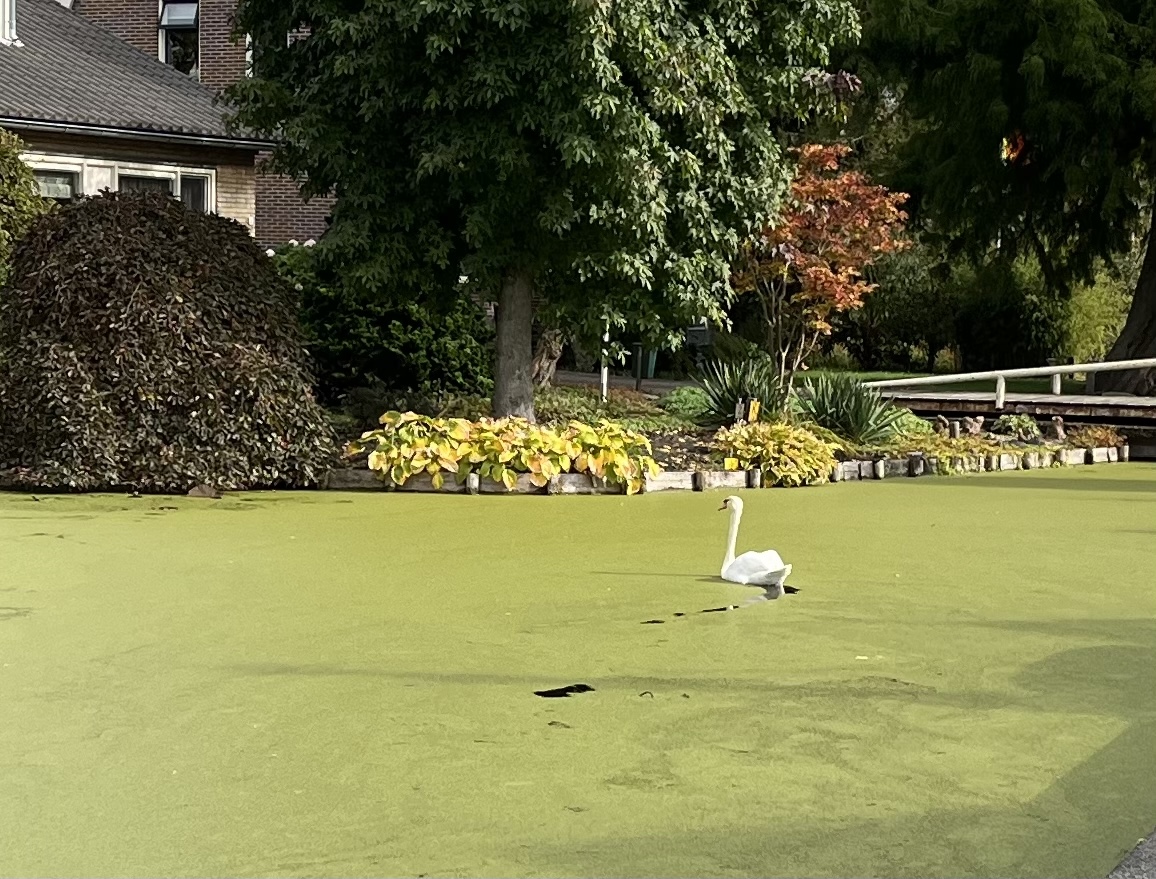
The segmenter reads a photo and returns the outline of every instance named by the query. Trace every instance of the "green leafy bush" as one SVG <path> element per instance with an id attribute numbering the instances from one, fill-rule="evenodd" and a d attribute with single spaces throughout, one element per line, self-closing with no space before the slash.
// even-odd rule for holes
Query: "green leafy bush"
<path id="1" fill-rule="evenodd" d="M 790 487 L 818 484 L 828 481 L 836 463 L 835 451 L 839 448 L 833 443 L 825 441 L 806 429 L 781 423 L 756 422 L 720 429 L 715 438 L 716 449 L 725 457 L 737 459 L 740 469 L 757 467 L 763 470 L 764 485 Z"/>
<path id="2" fill-rule="evenodd" d="M 707 415 L 710 409 L 710 402 L 708 396 L 702 388 L 697 386 L 685 386 L 674 389 L 658 400 L 658 407 L 671 414 L 695 421 Z"/>
<path id="3" fill-rule="evenodd" d="M 847 346 L 841 343 L 834 343 L 828 349 L 809 358 L 807 366 L 811 369 L 838 372 L 855 372 L 860 370 L 859 362 L 850 351 Z"/>
<path id="4" fill-rule="evenodd" d="M 830 430 L 845 440 L 862 445 L 880 442 L 895 434 L 905 411 L 882 398 L 878 392 L 865 386 L 852 376 L 841 374 L 824 374 L 806 380 L 798 393 L 796 407 L 801 417 Z"/>
<path id="5" fill-rule="evenodd" d="M 340 398 L 340 414 L 348 419 L 348 423 L 356 428 L 354 435 L 373 429 L 380 423 L 380 416 L 386 411 L 412 411 L 425 415 L 442 418 L 453 417 L 474 420 L 489 416 L 491 412 L 491 402 L 488 396 L 471 395 L 448 392 L 429 394 L 391 389 L 375 379 L 372 385 L 361 387 L 355 387 Z"/>
<path id="6" fill-rule="evenodd" d="M 473 422 L 462 419 L 435 419 L 413 413 L 388 412 L 381 417 L 381 429 L 367 433 L 348 447 L 348 454 L 357 455 L 369 451 L 368 466 L 400 486 L 414 475 L 429 474 L 434 487 L 441 488 L 448 473 L 463 483 L 471 472 L 513 489 L 519 473 L 529 474 L 532 483 L 544 487 L 552 476 L 568 473 L 586 473 L 626 487 L 628 495 L 641 491 L 645 475 L 659 472 L 646 437 L 607 421 L 595 426 L 573 422 L 563 427 L 553 428 L 518 419 L 483 419 Z"/>
<path id="7" fill-rule="evenodd" d="M 0 288 L 4 285 L 8 275 L 10 261 L 15 247 L 37 217 L 51 209 L 55 204 L 41 197 L 33 172 L 20 158 L 25 146 L 20 139 L 4 129 L 0 129 Z"/>
<path id="8" fill-rule="evenodd" d="M 736 361 L 716 360 L 707 362 L 696 381 L 707 397 L 708 408 L 703 416 L 716 423 L 728 424 L 734 420 L 736 407 L 740 400 L 758 399 L 761 405 L 762 419 L 772 420 L 784 411 L 790 395 L 790 389 L 781 386 L 772 364 L 764 359 L 745 359 Z"/>
<path id="9" fill-rule="evenodd" d="M 297 297 L 241 225 L 217 216 L 193 212 L 168 196 L 108 194 L 66 205 L 39 219 L 17 247 L 8 286 L 0 300 L 0 469 L 15 468 L 11 478 L 27 486 L 92 490 L 131 486 L 155 491 L 184 491 L 198 483 L 233 489 L 263 486 L 305 486 L 315 484 L 336 453 L 326 415 L 313 399 L 297 315 Z"/>
<path id="10" fill-rule="evenodd" d="M 894 425 L 894 434 L 915 437 L 931 435 L 935 433 L 933 425 L 925 419 L 918 416 L 908 409 L 901 409 L 901 413 Z"/>
<path id="11" fill-rule="evenodd" d="M 1131 303 L 1135 286 L 1133 280 L 1117 271 L 1102 267 L 1091 284 L 1078 286 L 1073 290 L 1068 310 L 1065 352 L 1078 363 L 1102 361 L 1124 326 Z"/>
<path id="12" fill-rule="evenodd" d="M 1013 261 L 1000 258 L 976 268 L 961 266 L 954 273 L 952 282 L 957 289 L 959 305 L 955 315 L 956 338 L 961 355 L 961 366 L 967 372 L 987 369 L 1039 366 L 1064 353 L 1067 334 L 1068 304 L 1049 292 L 1036 261 L 1028 259 Z"/>
<path id="13" fill-rule="evenodd" d="M 480 309 L 466 298 L 439 311 L 426 304 L 400 297 L 395 301 L 359 296 L 322 265 L 318 247 L 286 246 L 272 256 L 273 265 L 301 292 L 301 319 L 317 379 L 318 397 L 327 405 L 344 404 L 351 393 L 376 394 L 387 404 L 373 414 L 373 422 L 385 410 L 421 401 L 425 408 L 437 408 L 451 397 L 488 396 L 492 390 L 492 329 Z"/>
<path id="14" fill-rule="evenodd" d="M 695 426 L 690 419 L 666 411 L 645 395 L 630 390 L 609 388 L 607 401 L 602 402 L 599 388 L 554 386 L 538 389 L 535 394 L 535 411 L 537 420 L 545 424 L 564 424 L 574 421 L 594 423 L 604 420 L 612 421 L 632 430 L 646 432 L 679 430 Z"/>
<path id="15" fill-rule="evenodd" d="M 1022 440 L 1030 440 L 1037 439 L 1042 435 L 1035 419 L 1029 415 L 1017 414 L 1004 414 L 997 419 L 993 428 L 994 433 L 1010 436 Z"/>
<path id="16" fill-rule="evenodd" d="M 1081 425 L 1067 431 L 1066 445 L 1075 448 L 1100 448 L 1119 447 L 1127 444 L 1127 438 L 1113 427 L 1098 425 Z"/>
<path id="17" fill-rule="evenodd" d="M 852 355 L 864 368 L 909 371 L 931 371 L 936 353 L 955 342 L 955 316 L 961 290 L 950 282 L 951 263 L 938 248 L 916 240 L 913 246 L 884 256 L 868 270 L 869 279 L 878 286 L 861 308 L 848 313 L 842 321 L 838 334 Z"/>

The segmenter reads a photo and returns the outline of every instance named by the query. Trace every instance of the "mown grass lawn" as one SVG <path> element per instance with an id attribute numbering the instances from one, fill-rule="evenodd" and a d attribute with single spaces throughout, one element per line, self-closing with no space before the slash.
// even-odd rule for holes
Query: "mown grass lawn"
<path id="1" fill-rule="evenodd" d="M 241 876 L 1103 876 L 1156 821 L 1156 466 L 1135 464 L 947 479 L 903 480 L 748 493 L 740 548 L 776 548 L 793 564 L 800 595 L 730 613 L 692 614 L 748 595 L 716 579 L 726 528 L 717 493 L 620 498 L 450 497 L 315 493 L 243 495 L 220 500 L 0 496 L 0 875 Z M 581 682 L 596 689 L 569 699 L 540 699 L 532 691 Z"/>

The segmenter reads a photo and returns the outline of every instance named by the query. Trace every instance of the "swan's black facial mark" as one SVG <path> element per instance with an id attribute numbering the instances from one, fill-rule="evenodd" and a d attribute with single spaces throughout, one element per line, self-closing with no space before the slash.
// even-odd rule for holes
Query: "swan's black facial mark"
<path id="1" fill-rule="evenodd" d="M 567 698 L 575 693 L 590 692 L 594 691 L 594 688 L 583 683 L 569 685 L 564 687 L 533 692 L 535 695 L 545 698 Z"/>

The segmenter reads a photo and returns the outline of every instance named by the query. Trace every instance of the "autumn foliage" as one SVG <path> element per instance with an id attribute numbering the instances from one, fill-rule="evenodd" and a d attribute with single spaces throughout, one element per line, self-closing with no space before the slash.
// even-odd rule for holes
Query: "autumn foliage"
<path id="1" fill-rule="evenodd" d="M 786 385 L 822 336 L 831 333 L 831 322 L 835 314 L 859 308 L 875 286 L 863 279 L 863 270 L 884 254 L 900 249 L 905 243 L 900 237 L 906 215 L 900 208 L 908 196 L 873 184 L 860 172 L 843 170 L 840 164 L 851 148 L 840 145 L 808 145 L 798 150 L 798 165 L 788 204 L 776 224 L 763 230 L 743 251 L 732 281 L 737 293 L 757 296 L 764 316 L 768 350 L 775 356 L 780 382 Z"/>

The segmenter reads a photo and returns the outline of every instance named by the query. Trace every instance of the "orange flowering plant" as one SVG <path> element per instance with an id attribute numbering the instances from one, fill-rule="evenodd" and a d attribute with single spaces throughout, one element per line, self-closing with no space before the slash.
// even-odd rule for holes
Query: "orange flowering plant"
<path id="1" fill-rule="evenodd" d="M 906 246 L 901 236 L 906 216 L 900 207 L 908 197 L 872 183 L 862 172 L 843 170 L 840 164 L 851 148 L 841 145 L 807 145 L 798 150 L 798 166 L 787 205 L 776 223 L 763 229 L 742 251 L 731 282 L 737 293 L 757 296 L 764 318 L 767 348 L 774 358 L 780 387 L 789 388 L 795 374 L 823 336 L 830 334 L 834 315 L 860 307 L 875 286 L 864 279 L 861 272 L 881 256 Z"/>

